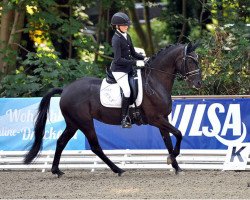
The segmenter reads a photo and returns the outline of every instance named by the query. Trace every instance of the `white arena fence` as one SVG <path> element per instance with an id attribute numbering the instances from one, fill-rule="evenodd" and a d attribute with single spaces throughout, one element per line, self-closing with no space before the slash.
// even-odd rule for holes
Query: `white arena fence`
<path id="1" fill-rule="evenodd" d="M 104 153 L 116 164 L 123 169 L 172 169 L 172 166 L 167 164 L 168 150 L 104 150 Z M 191 170 L 223 170 L 223 165 L 225 161 L 227 150 L 181 150 L 180 154 L 177 158 L 179 165 L 182 169 Z M 44 172 L 50 169 L 53 161 L 54 151 L 42 151 L 39 157 L 34 162 L 29 165 L 23 165 L 23 159 L 26 152 L 22 151 L 0 151 L 0 170 L 40 170 Z M 62 155 L 59 168 L 64 169 L 88 169 L 92 171 L 100 169 L 107 169 L 108 167 L 104 162 L 89 150 L 78 151 L 74 150 L 75 151 L 64 151 Z M 248 158 L 245 170 L 250 170 L 250 158 Z"/>

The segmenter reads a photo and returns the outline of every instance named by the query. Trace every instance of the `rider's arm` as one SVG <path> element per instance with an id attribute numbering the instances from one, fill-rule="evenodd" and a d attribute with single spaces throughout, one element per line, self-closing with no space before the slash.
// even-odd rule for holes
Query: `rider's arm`
<path id="1" fill-rule="evenodd" d="M 128 38 L 130 41 L 131 45 L 130 52 L 131 50 L 131 55 L 138 60 L 144 60 L 145 56 L 143 56 L 143 55 L 136 52 L 133 45 L 132 41 L 129 35 L 128 34 Z"/>

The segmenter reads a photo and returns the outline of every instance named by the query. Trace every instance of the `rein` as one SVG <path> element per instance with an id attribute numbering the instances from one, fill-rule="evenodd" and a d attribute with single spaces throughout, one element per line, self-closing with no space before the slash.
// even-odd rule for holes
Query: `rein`
<path id="1" fill-rule="evenodd" d="M 189 77 L 196 75 L 200 73 L 200 69 L 199 68 L 195 70 L 189 71 L 187 71 L 187 58 L 189 58 L 193 60 L 197 63 L 198 63 L 198 54 L 196 58 L 192 56 L 187 54 L 187 44 L 184 49 L 184 51 L 182 60 L 181 69 L 180 73 L 179 73 L 184 80 L 189 80 Z M 149 62 L 146 62 L 145 65 L 145 75 L 146 79 L 145 84 L 147 93 L 150 95 L 155 94 L 155 92 L 149 84 L 149 77 L 152 69 L 153 70 L 162 73 L 167 74 L 175 77 L 176 73 L 170 73 L 164 70 L 162 70 L 151 67 L 150 66 Z M 149 71 L 147 74 L 147 69 L 149 69 Z"/>
<path id="2" fill-rule="evenodd" d="M 151 67 L 150 67 L 149 63 L 144 63 L 147 65 L 143 68 L 150 69 L 163 73 L 171 75 L 173 75 L 173 76 L 177 74 L 173 73 L 170 73 L 163 70 L 158 69 Z"/>

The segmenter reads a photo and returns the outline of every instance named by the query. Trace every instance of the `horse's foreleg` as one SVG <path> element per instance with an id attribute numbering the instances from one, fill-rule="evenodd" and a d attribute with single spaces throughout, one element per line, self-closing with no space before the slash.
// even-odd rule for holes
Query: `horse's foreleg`
<path id="1" fill-rule="evenodd" d="M 167 147 L 169 154 L 172 155 L 173 153 L 173 148 L 172 141 L 170 136 L 169 131 L 161 129 L 160 130 L 161 134 L 166 147 Z M 168 158 L 168 164 L 172 164 L 172 166 L 175 170 L 177 174 L 178 173 L 182 171 L 182 170 L 179 166 L 177 161 L 176 158 L 170 158 L 172 157 Z M 170 163 L 169 161 L 170 159 Z"/>
<path id="2" fill-rule="evenodd" d="M 167 130 L 173 134 L 176 138 L 176 143 L 174 148 L 173 148 L 174 149 L 169 151 L 171 151 L 169 159 L 170 159 L 172 163 L 175 162 L 176 158 L 179 154 L 180 152 L 180 148 L 182 139 L 182 135 L 180 131 L 170 124 L 167 119 L 166 119 L 162 116 L 161 116 L 153 123 L 151 123 L 160 129 L 163 130 Z M 168 147 L 170 148 L 168 149 L 172 149 L 172 145 Z M 167 143 L 166 145 L 167 145 L 171 145 Z M 177 172 L 178 174 L 178 171 Z"/>
<path id="3" fill-rule="evenodd" d="M 73 128 L 67 125 L 64 131 L 57 141 L 57 144 L 54 158 L 51 171 L 53 174 L 57 174 L 59 179 L 64 173 L 60 170 L 59 169 L 59 164 L 62 152 L 65 147 L 70 139 L 72 138 L 77 130 L 78 129 Z"/>
<path id="4" fill-rule="evenodd" d="M 176 142 L 175 146 L 171 155 L 174 157 L 177 157 L 178 156 L 180 152 L 180 148 L 182 139 L 182 135 L 180 131 L 168 122 L 169 121 L 162 117 L 158 120 L 158 128 L 167 130 L 173 134 L 176 138 Z"/>
<path id="5" fill-rule="evenodd" d="M 92 120 L 88 122 L 83 124 L 81 124 L 80 129 L 85 135 L 88 140 L 89 143 L 92 151 L 101 159 L 108 165 L 113 172 L 119 174 L 117 175 L 121 176 L 121 174 L 125 172 L 125 171 L 121 169 L 112 162 L 104 153 L 102 149 L 99 144 L 98 140 L 94 127 L 93 120 Z"/>

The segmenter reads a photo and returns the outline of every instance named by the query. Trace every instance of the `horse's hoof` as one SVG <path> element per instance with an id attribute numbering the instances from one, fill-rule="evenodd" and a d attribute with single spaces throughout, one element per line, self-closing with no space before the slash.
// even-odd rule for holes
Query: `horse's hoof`
<path id="1" fill-rule="evenodd" d="M 118 176 L 120 176 L 126 171 L 122 169 L 121 169 L 119 173 L 118 171 Z"/>
<path id="2" fill-rule="evenodd" d="M 167 157 L 167 164 L 172 164 L 173 162 L 173 161 L 170 155 Z"/>
<path id="3" fill-rule="evenodd" d="M 65 175 L 65 173 L 58 169 L 59 170 L 52 170 L 52 172 L 51 170 L 52 174 L 56 174 L 58 177 L 59 179 L 64 173 Z"/>
<path id="4" fill-rule="evenodd" d="M 175 174 L 178 175 L 185 175 L 185 172 L 180 168 L 176 170 L 175 169 Z"/>
<path id="5" fill-rule="evenodd" d="M 61 170 L 58 174 L 57 172 L 58 178 L 59 178 L 66 173 L 62 172 Z"/>

